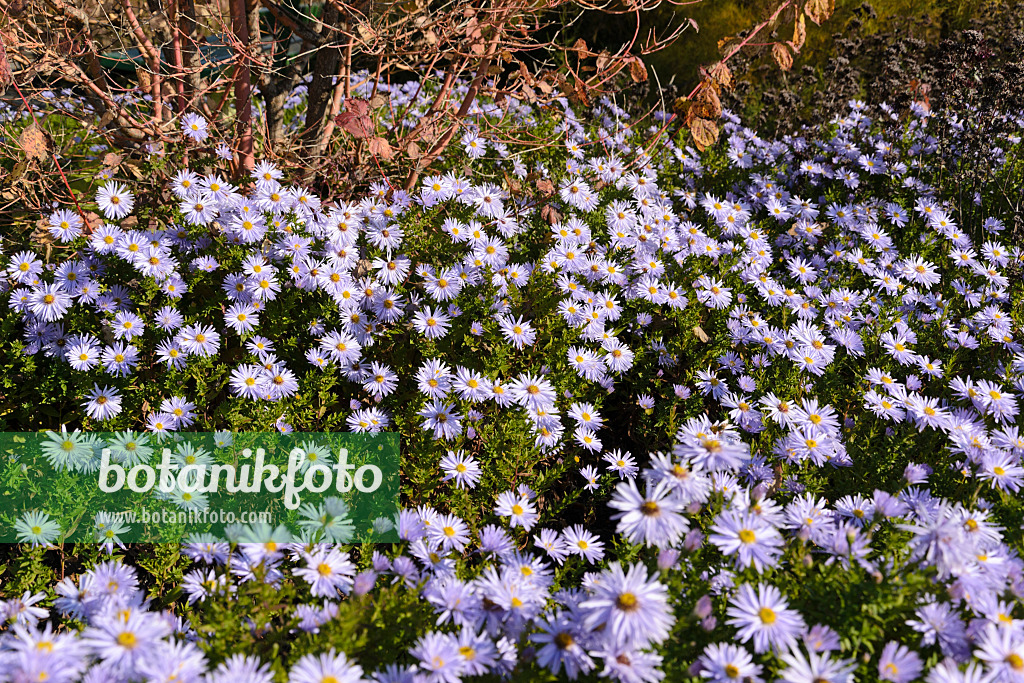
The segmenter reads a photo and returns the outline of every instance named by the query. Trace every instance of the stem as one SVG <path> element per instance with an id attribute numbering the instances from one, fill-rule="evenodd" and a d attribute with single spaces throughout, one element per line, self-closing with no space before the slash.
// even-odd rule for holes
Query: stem
<path id="1" fill-rule="evenodd" d="M 237 62 L 234 78 L 234 92 L 236 107 L 236 133 L 238 140 L 237 149 L 239 156 L 237 175 L 250 171 L 255 167 L 251 115 L 252 111 L 251 96 L 252 90 L 250 57 L 248 53 L 249 41 L 248 17 L 245 0 L 230 0 L 230 11 L 232 28 L 236 41 Z"/>

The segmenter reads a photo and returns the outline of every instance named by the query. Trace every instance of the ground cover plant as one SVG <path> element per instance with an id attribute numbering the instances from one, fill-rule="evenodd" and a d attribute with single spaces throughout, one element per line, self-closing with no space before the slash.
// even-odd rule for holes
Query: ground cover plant
<path id="1" fill-rule="evenodd" d="M 913 103 L 900 109 L 854 101 L 830 123 L 777 138 L 763 137 L 725 110 L 717 142 L 672 126 L 669 111 L 638 121 L 612 96 L 583 101 L 473 97 L 464 123 L 436 167 L 408 187 L 389 172 L 385 138 L 375 144 L 382 175 L 363 196 L 328 201 L 268 160 L 237 180 L 215 122 L 192 110 L 179 119 L 183 139 L 133 167 L 79 126 L 61 130 L 60 109 L 86 107 L 72 92 L 54 92 L 46 131 L 100 162 L 69 179 L 78 201 L 46 209 L 39 230 L 4 235 L 4 429 L 55 431 L 74 444 L 91 431 L 119 432 L 139 443 L 176 431 L 390 431 L 401 435 L 403 511 L 392 521 L 401 543 L 352 546 L 254 524 L 237 540 L 199 536 L 179 546 L 134 546 L 101 532 L 95 545 L 61 543 L 69 521 L 28 510 L 3 522 L 20 530 L 22 544 L 3 549 L 0 679 L 18 681 L 406 681 L 513 680 L 1014 681 L 1024 678 L 1021 392 L 1024 388 L 1022 247 L 1009 237 L 1005 187 L 1020 187 L 1021 114 L 1005 110 L 986 150 L 992 177 L 964 199 L 946 171 L 974 149 L 970 113 Z M 443 77 L 393 85 L 352 73 L 350 128 L 412 129 L 435 102 Z M 0 480 L 9 492 L 27 477 L 18 462 L 4 461 Z M 294 91 L 284 125 L 300 126 L 306 90 Z M 10 108 L 5 115 L 19 132 L 40 125 Z M 75 468 L 93 469 L 96 453 L 76 450 Z M 448 96 L 462 102 L 473 83 L 455 81 Z"/>

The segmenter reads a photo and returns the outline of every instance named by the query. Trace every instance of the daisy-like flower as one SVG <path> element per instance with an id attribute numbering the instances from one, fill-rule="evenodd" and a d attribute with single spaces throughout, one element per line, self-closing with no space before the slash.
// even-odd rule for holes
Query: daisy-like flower
<path id="1" fill-rule="evenodd" d="M 157 614 L 138 610 L 130 610 L 125 618 L 99 619 L 82 633 L 83 640 L 97 657 L 108 666 L 134 668 L 138 663 L 155 655 L 162 640 L 171 633 L 171 625 Z"/>
<path id="2" fill-rule="evenodd" d="M 134 337 L 142 335 L 145 325 L 140 317 L 129 311 L 120 311 L 115 314 L 114 320 L 111 326 L 113 330 L 116 339 L 131 339 Z"/>
<path id="3" fill-rule="evenodd" d="M 498 516 L 509 517 L 509 522 L 512 527 L 522 526 L 527 532 L 532 529 L 539 517 L 537 511 L 527 495 L 518 495 L 510 491 L 505 491 L 498 495 L 494 511 Z"/>
<path id="4" fill-rule="evenodd" d="M 14 529 L 18 542 L 32 544 L 33 546 L 48 545 L 54 541 L 61 532 L 60 524 L 54 520 L 45 512 L 34 510 L 25 513 L 15 522 Z"/>
<path id="5" fill-rule="evenodd" d="M 89 436 L 78 430 L 70 433 L 63 426 L 60 432 L 46 432 L 46 440 L 40 444 L 42 451 L 53 468 L 57 470 L 76 470 L 84 462 L 90 459 L 93 454 L 93 441 Z"/>
<path id="6" fill-rule="evenodd" d="M 750 584 L 745 583 L 740 586 L 727 611 L 729 618 L 729 624 L 738 628 L 737 637 L 744 643 L 753 640 L 755 652 L 762 653 L 772 649 L 780 653 L 796 645 L 798 636 L 805 628 L 804 621 L 798 612 L 789 608 L 788 603 L 776 586 L 763 583 L 759 584 L 756 591 Z"/>
<path id="7" fill-rule="evenodd" d="M 349 661 L 343 652 L 339 653 L 332 647 L 328 652 L 319 654 L 308 654 L 299 659 L 291 669 L 288 679 L 289 683 L 364 683 L 362 667 L 355 663 Z"/>
<path id="8" fill-rule="evenodd" d="M 16 254 L 12 257 L 7 267 L 7 272 L 8 276 L 18 283 L 29 283 L 39 276 L 43 271 L 44 266 L 43 262 L 39 260 L 37 256 L 31 252 L 25 251 Z"/>
<path id="9" fill-rule="evenodd" d="M 569 553 L 581 556 L 591 564 L 598 562 L 604 557 L 604 545 L 597 536 L 584 529 L 582 525 L 577 524 L 563 530 L 562 534 L 565 542 L 566 549 Z"/>
<path id="10" fill-rule="evenodd" d="M 634 478 L 639 469 L 633 456 L 628 452 L 622 452 L 617 449 L 604 454 L 601 458 L 608 463 L 608 468 L 613 472 L 617 473 L 621 480 L 630 479 Z"/>
<path id="11" fill-rule="evenodd" d="M 453 405 L 437 400 L 433 400 L 417 413 L 424 418 L 424 429 L 433 430 L 435 439 L 452 439 L 462 433 L 461 415 L 455 411 Z"/>
<path id="12" fill-rule="evenodd" d="M 259 316 L 254 307 L 250 303 L 236 302 L 227 309 L 224 314 L 225 323 L 235 331 L 238 335 L 243 335 L 253 331 L 259 323 Z"/>
<path id="13" fill-rule="evenodd" d="M 418 665 L 427 683 L 460 683 L 462 674 L 465 668 L 465 660 L 460 651 L 460 647 L 457 641 L 447 634 L 432 631 L 419 638 L 414 647 L 410 649 L 409 653 L 419 661 Z M 290 681 L 290 683 L 322 683 L 322 678 L 308 681 Z M 339 681 L 339 683 L 350 683 L 347 681 Z"/>
<path id="14" fill-rule="evenodd" d="M 989 623 L 978 640 L 978 648 L 974 653 L 975 657 L 985 663 L 988 681 L 1003 683 L 1017 683 L 1024 680 L 1024 638 L 1018 629 L 1002 627 Z"/>
<path id="15" fill-rule="evenodd" d="M 753 566 L 759 573 L 768 567 L 773 567 L 782 550 L 783 540 L 777 529 L 760 515 L 732 510 L 727 510 L 718 516 L 708 539 L 727 555 L 735 555 L 736 567 L 746 567 Z"/>
<path id="16" fill-rule="evenodd" d="M 580 473 L 587 482 L 583 489 L 589 491 L 596 491 L 599 487 L 598 481 L 601 476 L 596 467 L 592 466 L 586 466 L 580 469 Z"/>
<path id="17" fill-rule="evenodd" d="M 886 645 L 881 654 L 878 666 L 878 675 L 880 680 L 889 681 L 896 683 L 906 683 L 917 680 L 923 668 L 923 663 L 919 655 L 905 646 L 891 640 Z"/>
<path id="18" fill-rule="evenodd" d="M 230 385 L 234 394 L 239 397 L 253 400 L 261 398 L 267 391 L 269 382 L 264 368 L 260 366 L 251 364 L 245 364 L 235 368 L 231 374 Z"/>
<path id="19" fill-rule="evenodd" d="M 397 385 L 398 379 L 398 375 L 388 366 L 374 362 L 370 364 L 370 370 L 363 384 L 363 388 L 372 395 L 379 397 L 383 397 L 393 393 Z"/>
<path id="20" fill-rule="evenodd" d="M 439 309 L 433 309 L 426 307 L 415 313 L 412 320 L 414 328 L 429 339 L 437 339 L 445 336 L 449 332 L 451 318 Z"/>
<path id="21" fill-rule="evenodd" d="M 353 578 L 356 572 L 356 567 L 350 560 L 348 553 L 336 548 L 324 548 L 303 556 L 307 566 L 294 569 L 293 573 L 308 582 L 312 596 L 334 598 L 341 594 L 347 594 L 353 586 Z"/>
<path id="22" fill-rule="evenodd" d="M 200 115 L 193 112 L 189 112 L 182 117 L 181 124 L 181 129 L 184 135 L 196 142 L 203 142 L 208 136 L 208 122 Z"/>
<path id="23" fill-rule="evenodd" d="M 463 520 L 453 514 L 440 515 L 435 522 L 427 527 L 427 536 L 430 541 L 437 544 L 447 552 L 453 550 L 460 553 L 469 541 L 469 527 Z"/>
<path id="24" fill-rule="evenodd" d="M 636 544 L 643 543 L 648 546 L 665 547 L 674 545 L 688 529 L 688 522 L 682 514 L 685 505 L 677 496 L 670 482 L 666 481 L 648 484 L 646 495 L 641 495 L 634 480 L 630 479 L 619 483 L 608 506 L 619 511 L 612 515 L 612 519 L 618 521 L 617 532 Z"/>
<path id="25" fill-rule="evenodd" d="M 134 345 L 117 342 L 103 350 L 101 357 L 105 370 L 116 377 L 127 375 L 135 368 L 138 362 L 138 350 Z"/>
<path id="26" fill-rule="evenodd" d="M 818 683 L 825 681 L 832 683 L 853 683 L 854 679 L 853 673 L 856 669 L 856 664 L 850 660 L 832 659 L 830 652 L 819 653 L 811 651 L 806 655 L 795 647 L 791 652 L 779 656 L 787 667 L 779 672 L 779 683 Z"/>
<path id="27" fill-rule="evenodd" d="M 705 647 L 704 651 L 698 662 L 700 666 L 700 675 L 714 683 L 729 683 L 733 681 L 750 680 L 758 680 L 762 669 L 760 665 L 754 663 L 750 653 L 744 648 L 728 643 L 712 643 Z"/>
<path id="28" fill-rule="evenodd" d="M 121 412 L 121 396 L 115 389 L 108 387 L 101 388 L 94 384 L 94 388 L 89 394 L 87 400 L 82 404 L 85 409 L 88 416 L 96 420 L 105 420 L 115 416 Z"/>
<path id="29" fill-rule="evenodd" d="M 509 317 L 500 319 L 499 320 L 500 329 L 505 337 L 518 349 L 522 349 L 524 346 L 533 344 L 536 338 L 536 333 L 532 326 L 521 317 L 514 319 Z"/>
<path id="30" fill-rule="evenodd" d="M 249 683 L 272 683 L 274 679 L 268 664 L 262 662 L 255 656 L 239 654 L 233 654 L 205 676 L 206 683 L 234 683 L 238 681 L 245 681 Z"/>
<path id="31" fill-rule="evenodd" d="M 181 329 L 174 339 L 182 349 L 190 355 L 197 355 L 206 357 L 215 355 L 219 348 L 220 336 L 212 326 L 196 324 Z"/>
<path id="32" fill-rule="evenodd" d="M 59 285 L 45 283 L 32 291 L 29 300 L 29 308 L 32 314 L 47 322 L 54 322 L 61 319 L 72 305 L 72 299 L 63 291 Z"/>
<path id="33" fill-rule="evenodd" d="M 49 231 L 54 238 L 63 243 L 70 242 L 81 235 L 81 229 L 84 224 L 84 221 L 81 216 L 67 209 L 59 209 L 50 215 L 49 220 Z"/>
<path id="34" fill-rule="evenodd" d="M 537 375 L 523 374 L 509 388 L 514 400 L 525 407 L 535 409 L 546 409 L 555 403 L 556 396 L 553 386 L 545 379 Z"/>
<path id="35" fill-rule="evenodd" d="M 108 219 L 121 219 L 130 214 L 134 207 L 135 197 L 123 184 L 116 182 L 108 182 L 97 192 L 96 201 L 98 206 Z"/>
<path id="36" fill-rule="evenodd" d="M 110 516 L 101 512 L 96 515 L 94 528 L 95 540 L 108 555 L 112 553 L 115 545 L 123 549 L 125 548 L 124 542 L 120 539 L 122 535 L 130 531 L 130 527 L 119 519 L 115 518 L 111 519 Z"/>
<path id="37" fill-rule="evenodd" d="M 566 614 L 560 611 L 552 617 L 539 620 L 537 624 L 539 631 L 530 635 L 530 641 L 537 644 L 536 660 L 539 665 L 548 669 L 552 674 L 557 676 L 564 666 L 566 678 L 574 681 L 580 673 L 588 673 L 594 668 L 594 662 L 579 642 L 585 638 L 579 625 Z"/>
<path id="38" fill-rule="evenodd" d="M 453 480 L 458 488 L 473 489 L 481 478 L 481 470 L 479 464 L 475 458 L 460 451 L 453 451 L 449 450 L 440 463 L 440 467 L 445 475 L 441 481 L 448 481 Z"/>
<path id="39" fill-rule="evenodd" d="M 668 603 L 668 589 L 656 579 L 649 579 L 646 567 L 639 563 L 631 565 L 627 573 L 619 562 L 614 562 L 593 582 L 592 596 L 580 603 L 579 608 L 582 613 L 585 627 L 592 632 L 602 626 L 613 642 L 639 648 L 664 641 L 668 636 L 675 619 Z"/>

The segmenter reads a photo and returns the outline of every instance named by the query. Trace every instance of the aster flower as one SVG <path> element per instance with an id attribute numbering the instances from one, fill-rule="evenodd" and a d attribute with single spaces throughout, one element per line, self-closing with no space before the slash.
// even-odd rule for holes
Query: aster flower
<path id="1" fill-rule="evenodd" d="M 891 641 L 886 645 L 881 654 L 878 666 L 878 675 L 880 680 L 892 681 L 896 683 L 906 683 L 910 681 L 917 680 L 923 668 L 923 663 L 920 657 L 904 645 Z"/>
<path id="2" fill-rule="evenodd" d="M 778 531 L 769 522 L 759 515 L 731 510 L 727 510 L 718 516 L 708 539 L 727 555 L 734 555 L 737 567 L 752 567 L 761 574 L 768 567 L 773 567 L 782 551 L 783 541 Z"/>
<path id="3" fill-rule="evenodd" d="M 466 660 L 460 655 L 458 642 L 446 634 L 435 632 L 429 632 L 418 640 L 414 647 L 410 649 L 410 654 L 418 660 L 418 665 L 427 683 L 460 683 Z"/>
<path id="4" fill-rule="evenodd" d="M 572 554 L 578 555 L 587 560 L 588 563 L 593 564 L 601 560 L 604 555 L 604 545 L 597 536 L 584 529 L 582 525 L 577 524 L 564 529 L 562 533 L 567 551 Z"/>
<path id="5" fill-rule="evenodd" d="M 97 420 L 106 420 L 120 413 L 121 411 L 121 396 L 117 391 L 109 387 L 100 388 L 99 385 L 94 385 L 93 390 L 89 394 L 87 400 L 82 404 L 88 416 Z"/>
<path id="6" fill-rule="evenodd" d="M 60 524 L 43 511 L 33 510 L 24 513 L 14 524 L 14 528 L 18 542 L 31 544 L 33 546 L 47 546 L 57 538 L 61 530 Z"/>
<path id="7" fill-rule="evenodd" d="M 853 683 L 854 679 L 853 674 L 857 666 L 850 660 L 834 660 L 829 653 L 818 653 L 811 650 L 806 654 L 795 648 L 788 653 L 781 655 L 781 659 L 787 666 L 779 672 L 780 683 L 814 683 L 818 681 L 829 681 L 833 683 Z"/>
<path id="8" fill-rule="evenodd" d="M 618 521 L 617 532 L 636 544 L 643 543 L 648 546 L 664 547 L 675 545 L 688 528 L 688 523 L 682 513 L 685 506 L 669 483 L 664 481 L 648 485 L 646 495 L 641 495 L 634 480 L 630 479 L 619 483 L 608 506 L 619 511 L 612 515 L 612 519 Z"/>
<path id="9" fill-rule="evenodd" d="M 294 664 L 289 673 L 288 683 L 322 683 L 326 681 L 333 681 L 337 683 L 360 683 L 364 680 L 362 667 L 355 663 L 349 661 L 346 655 L 331 648 L 328 652 L 319 654 L 308 654 L 303 656 Z"/>
<path id="10" fill-rule="evenodd" d="M 570 680 L 575 680 L 581 674 L 589 673 L 594 667 L 594 662 L 580 643 L 584 636 L 578 624 L 561 611 L 551 617 L 540 620 L 537 624 L 539 631 L 530 635 L 531 642 L 537 644 L 536 659 L 537 663 L 557 676 L 564 667 L 566 677 Z"/>
<path id="11" fill-rule="evenodd" d="M 203 117 L 195 113 L 191 112 L 185 114 L 181 120 L 181 129 L 185 136 L 196 142 L 203 142 L 208 136 L 208 123 Z"/>
<path id="12" fill-rule="evenodd" d="M 713 643 L 706 646 L 698 662 L 700 666 L 700 675 L 713 683 L 727 683 L 731 681 L 741 680 L 760 681 L 762 667 L 754 662 L 748 651 L 735 645 L 724 643 Z"/>
<path id="13" fill-rule="evenodd" d="M 305 554 L 303 558 L 307 565 L 296 569 L 292 572 L 310 584 L 310 592 L 315 597 L 336 597 L 340 594 L 347 594 L 353 586 L 353 578 L 356 572 L 356 566 L 350 561 L 349 554 L 337 548 L 324 548 L 311 553 Z"/>
<path id="14" fill-rule="evenodd" d="M 803 620 L 799 613 L 789 608 L 788 603 L 779 590 L 774 586 L 763 583 L 759 584 L 756 591 L 750 584 L 745 583 L 740 586 L 727 611 L 729 624 L 738 628 L 737 637 L 744 643 L 753 640 L 755 652 L 762 653 L 769 650 L 784 651 L 796 644 L 798 635 L 805 628 Z"/>
<path id="15" fill-rule="evenodd" d="M 481 476 L 481 471 L 478 463 L 475 458 L 460 451 L 453 451 L 449 450 L 446 456 L 440 461 L 440 466 L 445 475 L 442 481 L 453 480 L 458 488 L 474 489 Z"/>
<path id="16" fill-rule="evenodd" d="M 512 527 L 522 526 L 527 533 L 533 527 L 539 517 L 529 497 L 525 495 L 517 495 L 509 490 L 498 494 L 494 513 L 503 517 L 509 517 L 509 522 Z"/>
<path id="17" fill-rule="evenodd" d="M 603 625 L 612 642 L 639 648 L 662 641 L 667 638 L 674 619 L 669 605 L 667 588 L 654 578 L 649 580 L 646 568 L 641 564 L 632 564 L 626 572 L 618 562 L 614 562 L 600 575 L 600 580 L 594 583 L 592 596 L 580 603 L 585 628 L 592 631 Z"/>
<path id="18" fill-rule="evenodd" d="M 120 219 L 130 214 L 134 206 L 134 196 L 123 184 L 116 182 L 108 182 L 97 191 L 96 199 L 97 205 L 108 219 Z"/>

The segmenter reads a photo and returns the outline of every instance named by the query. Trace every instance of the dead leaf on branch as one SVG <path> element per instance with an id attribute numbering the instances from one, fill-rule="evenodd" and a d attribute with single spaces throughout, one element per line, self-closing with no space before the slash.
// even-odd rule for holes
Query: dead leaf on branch
<path id="1" fill-rule="evenodd" d="M 546 220 L 550 225 L 554 225 L 560 222 L 562 217 L 560 213 L 550 205 L 545 205 L 541 210 L 541 216 L 542 220 Z"/>
<path id="2" fill-rule="evenodd" d="M 697 118 L 716 120 L 721 116 L 722 110 L 722 106 L 718 95 L 713 87 L 708 84 L 696 93 L 689 114 L 690 120 Z"/>
<path id="3" fill-rule="evenodd" d="M 366 99 L 351 98 L 345 101 L 346 110 L 338 114 L 335 118 L 335 123 L 344 130 L 357 139 L 364 139 L 370 137 L 373 131 L 373 124 L 369 114 L 369 103 Z"/>
<path id="4" fill-rule="evenodd" d="M 23 129 L 19 137 L 19 143 L 29 159 L 43 160 L 51 155 L 53 148 L 53 143 L 48 134 L 35 121 Z"/>
<path id="5" fill-rule="evenodd" d="M 721 89 L 728 90 L 732 88 L 733 82 L 731 71 L 725 63 L 719 62 L 712 67 L 707 73 L 712 82 L 718 85 Z"/>
<path id="6" fill-rule="evenodd" d="M 789 47 L 783 43 L 776 42 L 772 48 L 772 56 L 776 63 L 777 63 L 781 70 L 788 71 L 792 68 L 793 62 L 793 58 L 792 53 Z"/>
<path id="7" fill-rule="evenodd" d="M 388 141 L 381 137 L 373 137 L 369 144 L 369 150 L 372 155 L 379 157 L 385 160 L 392 160 L 394 153 Z"/>
<path id="8" fill-rule="evenodd" d="M 13 75 L 4 45 L 4 41 L 0 40 L 0 89 L 10 86 L 13 82 Z"/>
<path id="9" fill-rule="evenodd" d="M 648 78 L 648 72 L 646 66 L 640 58 L 633 58 L 629 63 L 629 69 L 632 80 L 637 83 L 646 81 Z"/>
<path id="10" fill-rule="evenodd" d="M 794 52 L 799 52 L 806 40 L 806 23 L 804 14 L 800 13 L 794 23 L 794 31 L 793 38 L 790 44 Z"/>
<path id="11" fill-rule="evenodd" d="M 817 25 L 819 25 L 833 14 L 835 8 L 835 4 L 834 0 L 807 0 L 804 11 L 808 18 Z"/>
<path id="12" fill-rule="evenodd" d="M 702 151 L 716 142 L 719 135 L 719 130 L 716 124 L 712 121 L 701 118 L 697 118 L 691 123 L 690 130 L 694 143 L 699 151 Z"/>

